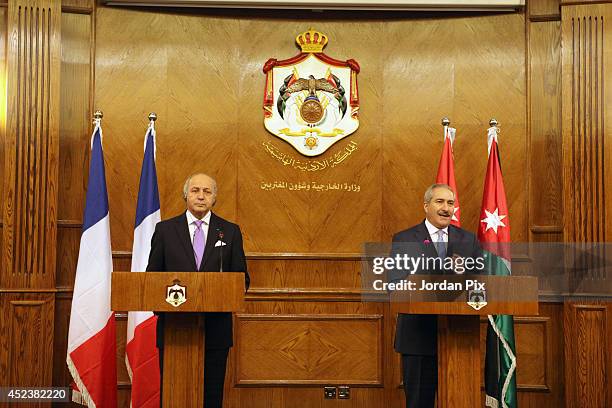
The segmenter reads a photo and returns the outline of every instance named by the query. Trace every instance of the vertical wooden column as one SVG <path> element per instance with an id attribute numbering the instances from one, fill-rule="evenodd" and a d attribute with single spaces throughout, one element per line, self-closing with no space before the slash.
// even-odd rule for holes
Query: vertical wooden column
<path id="1" fill-rule="evenodd" d="M 571 295 L 609 294 L 610 271 L 606 269 L 612 260 L 607 259 L 604 251 L 594 251 L 588 243 L 603 243 L 612 239 L 612 205 L 609 200 L 612 169 L 612 90 L 609 69 L 612 64 L 612 4 L 562 5 L 562 57 L 564 177 L 564 241 L 576 244 L 574 262 L 580 262 L 579 267 L 569 272 L 568 287 Z M 608 384 L 612 371 L 612 358 L 603 351 L 612 348 L 611 302 L 590 302 L 570 297 L 564 304 L 564 331 L 566 367 L 565 376 L 567 406 L 607 407 L 612 405 L 612 393 Z M 595 255 L 584 257 L 585 252 Z"/>
<path id="2" fill-rule="evenodd" d="M 0 372 L 5 373 L 0 381 L 5 385 L 50 385 L 52 372 L 54 295 L 55 287 L 56 210 L 57 206 L 59 102 L 60 44 L 61 4 L 59 0 L 8 0 L 7 35 L 7 121 L 4 154 L 2 216 L 3 223 L 0 280 Z"/>

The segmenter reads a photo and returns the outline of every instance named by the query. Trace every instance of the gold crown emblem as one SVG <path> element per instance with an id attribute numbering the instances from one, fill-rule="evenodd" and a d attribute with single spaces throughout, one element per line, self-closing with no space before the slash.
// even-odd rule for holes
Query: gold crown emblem
<path id="1" fill-rule="evenodd" d="M 302 52 L 307 53 L 317 53 L 321 52 L 326 45 L 328 41 L 327 36 L 322 33 L 317 31 L 310 28 L 309 30 L 302 33 L 297 36 L 296 39 L 297 44 L 301 47 Z"/>

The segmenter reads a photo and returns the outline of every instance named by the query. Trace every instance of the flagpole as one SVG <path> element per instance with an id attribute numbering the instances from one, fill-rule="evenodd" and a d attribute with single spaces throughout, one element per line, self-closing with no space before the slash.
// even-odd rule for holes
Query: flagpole
<path id="1" fill-rule="evenodd" d="M 128 316 L 125 362 L 131 382 L 130 407 L 139 408 L 159 406 L 160 390 L 159 356 L 156 346 L 156 325 L 157 319 L 151 311 L 129 311 Z M 131 271 L 140 274 L 146 270 L 150 249 L 151 237 L 157 223 L 161 220 L 155 163 L 156 149 L 155 142 L 156 134 L 155 129 L 156 113 L 152 112 L 147 115 L 149 122 L 144 138 L 143 149 L 144 154 L 141 171 L 136 208 L 132 256 Z"/>
<path id="2" fill-rule="evenodd" d="M 448 128 L 450 125 L 450 120 L 448 117 L 444 117 L 441 119 L 441 123 L 443 127 L 443 133 L 445 139 L 447 135 Z"/>
<path id="3" fill-rule="evenodd" d="M 101 124 L 101 120 L 103 117 L 103 112 L 100 110 L 96 110 L 93 116 L 93 124 L 97 126 L 98 126 Z"/>

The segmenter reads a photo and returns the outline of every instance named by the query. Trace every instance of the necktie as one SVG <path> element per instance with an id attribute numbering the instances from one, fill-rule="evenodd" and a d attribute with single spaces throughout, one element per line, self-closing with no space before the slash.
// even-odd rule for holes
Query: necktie
<path id="1" fill-rule="evenodd" d="M 205 244 L 205 240 L 204 233 L 201 227 L 202 227 L 203 220 L 195 220 L 196 227 L 193 239 L 193 247 L 196 264 L 197 269 L 199 269 L 202 259 L 204 252 Z"/>
<path id="2" fill-rule="evenodd" d="M 444 231 L 442 230 L 437 231 L 438 239 L 436 243 L 436 249 L 439 257 L 443 259 L 446 257 L 446 253 L 447 247 L 446 249 L 446 244 L 444 241 Z"/>

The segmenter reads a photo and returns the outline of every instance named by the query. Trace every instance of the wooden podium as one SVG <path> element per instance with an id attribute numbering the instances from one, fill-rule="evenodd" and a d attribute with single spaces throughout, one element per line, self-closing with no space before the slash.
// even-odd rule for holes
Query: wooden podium
<path id="1" fill-rule="evenodd" d="M 439 294 L 428 292 L 404 292 L 398 295 L 392 294 L 391 298 L 392 302 L 391 307 L 393 313 L 420 314 L 438 314 L 438 407 L 472 408 L 481 406 L 481 391 L 480 386 L 483 376 L 481 368 L 480 331 L 480 316 L 500 314 L 528 316 L 538 314 L 538 279 L 534 277 L 516 276 L 460 275 L 446 276 L 411 275 L 408 280 L 417 282 L 418 288 L 422 279 L 434 281 L 446 280 L 456 282 L 474 279 L 486 283 L 487 304 L 478 311 L 467 303 L 467 290 L 452 299 L 441 300 Z"/>
<path id="2" fill-rule="evenodd" d="M 151 311 L 173 313 L 165 318 L 164 338 L 163 407 L 189 408 L 203 406 L 204 363 L 204 344 L 205 337 L 201 312 L 235 312 L 244 310 L 245 277 L 243 272 L 112 272 L 111 307 L 113 311 Z M 168 300 L 178 305 L 172 305 Z"/>

